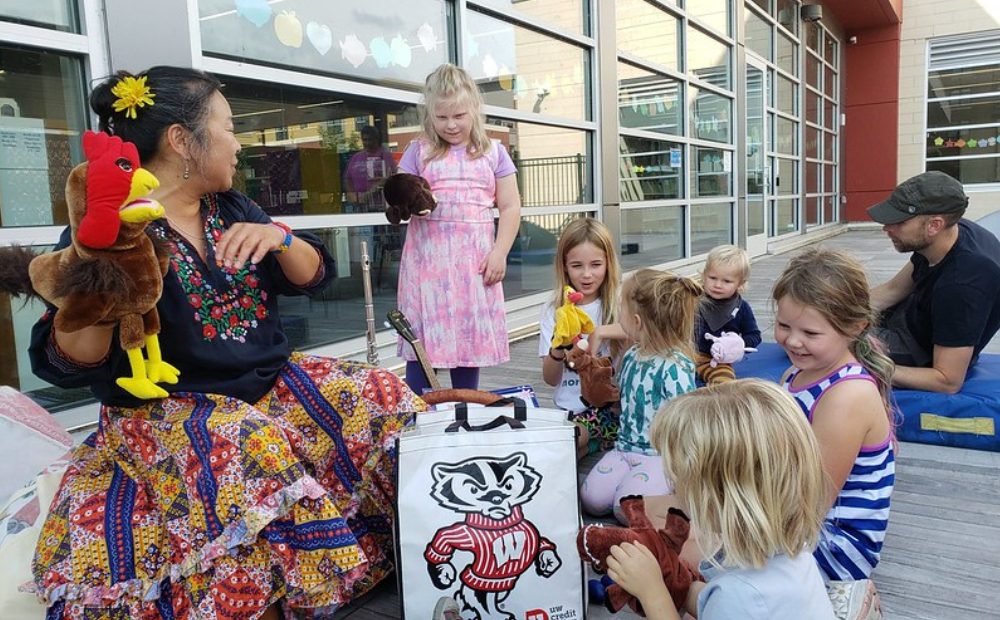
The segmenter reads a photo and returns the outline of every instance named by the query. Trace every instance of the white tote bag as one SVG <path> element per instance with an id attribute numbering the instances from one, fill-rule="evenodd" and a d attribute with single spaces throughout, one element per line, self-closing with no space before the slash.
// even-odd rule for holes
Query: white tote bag
<path id="1" fill-rule="evenodd" d="M 455 598 L 465 620 L 581 620 L 585 617 L 583 568 L 574 544 L 580 521 L 576 468 L 575 428 L 561 411 L 549 409 L 525 409 L 523 402 L 517 400 L 515 408 L 459 404 L 450 409 L 418 414 L 416 425 L 402 434 L 398 441 L 396 548 L 400 598 L 403 620 L 428 620 L 442 596 Z"/>

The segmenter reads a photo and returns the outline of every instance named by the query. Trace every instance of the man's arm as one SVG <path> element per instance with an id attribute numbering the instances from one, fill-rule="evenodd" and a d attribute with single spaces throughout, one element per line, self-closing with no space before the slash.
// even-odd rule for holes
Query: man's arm
<path id="1" fill-rule="evenodd" d="M 935 344 L 933 354 L 933 365 L 928 368 L 897 366 L 892 382 L 895 387 L 953 394 L 958 392 L 963 385 L 974 351 L 974 347 L 946 347 Z"/>
<path id="2" fill-rule="evenodd" d="M 894 276 L 888 281 L 871 289 L 871 303 L 873 308 L 880 312 L 898 304 L 907 298 L 914 291 L 913 270 L 913 264 L 909 262 Z"/>

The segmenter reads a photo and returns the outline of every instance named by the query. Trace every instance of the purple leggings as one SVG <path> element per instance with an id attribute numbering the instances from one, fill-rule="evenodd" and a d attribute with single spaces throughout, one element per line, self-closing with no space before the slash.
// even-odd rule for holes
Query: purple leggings
<path id="1" fill-rule="evenodd" d="M 672 486 L 665 478 L 662 457 L 658 455 L 647 455 L 619 450 L 615 448 L 604 455 L 587 475 L 580 492 L 583 508 L 589 515 L 602 516 L 613 513 L 618 520 L 627 525 L 620 511 L 619 505 L 622 497 L 633 495 L 651 496 L 672 494 Z"/>
<path id="2" fill-rule="evenodd" d="M 460 367 L 450 369 L 451 386 L 456 389 L 478 389 L 480 372 L 479 367 Z M 405 381 L 418 396 L 422 394 L 431 387 L 418 361 L 408 361 L 405 370 Z"/>

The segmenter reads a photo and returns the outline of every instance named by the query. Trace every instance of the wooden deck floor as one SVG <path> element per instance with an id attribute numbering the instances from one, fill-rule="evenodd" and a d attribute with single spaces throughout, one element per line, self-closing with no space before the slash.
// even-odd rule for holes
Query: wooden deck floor
<path id="1" fill-rule="evenodd" d="M 882 559 L 874 577 L 881 591 L 886 620 L 995 620 L 1000 618 L 1000 454 L 906 443 L 899 449 L 890 523 Z M 486 389 L 522 384 L 533 384 L 543 406 L 551 406 L 552 390 L 541 381 L 536 336 L 512 344 L 512 360 L 503 366 L 484 370 L 481 385 Z M 866 264 L 873 284 L 893 276 L 906 259 L 896 253 L 880 231 L 854 231 L 823 241 L 828 246 L 846 248 Z M 773 341 L 773 316 L 768 296 L 773 282 L 791 254 L 766 256 L 754 262 L 748 298 L 756 313 L 766 341 Z M 400 617 L 395 585 L 390 581 L 341 611 L 338 617 L 353 620 L 381 620 Z M 605 619 L 613 617 L 602 608 L 591 604 L 590 619 Z M 1000 353 L 1000 337 L 994 339 L 987 351 Z"/>

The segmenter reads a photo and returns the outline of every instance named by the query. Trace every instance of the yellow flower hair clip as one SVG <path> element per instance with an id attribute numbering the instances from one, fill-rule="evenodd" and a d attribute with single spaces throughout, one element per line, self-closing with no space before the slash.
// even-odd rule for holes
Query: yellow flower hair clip
<path id="1" fill-rule="evenodd" d="M 114 109 L 117 113 L 125 109 L 125 116 L 133 119 L 137 118 L 136 109 L 147 105 L 154 106 L 153 98 L 155 94 L 151 93 L 151 89 L 146 84 L 146 76 L 138 78 L 127 76 L 118 82 L 110 91 L 118 97 L 114 103 Z"/>

